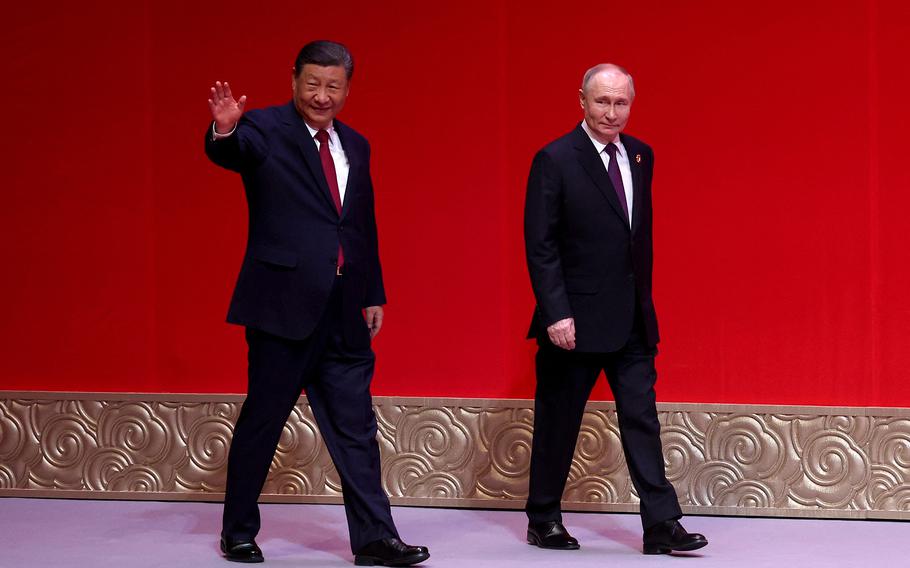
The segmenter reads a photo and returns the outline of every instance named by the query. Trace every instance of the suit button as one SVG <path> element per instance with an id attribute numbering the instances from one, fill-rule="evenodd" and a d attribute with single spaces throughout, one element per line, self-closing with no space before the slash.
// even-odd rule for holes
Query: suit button
<path id="1" fill-rule="evenodd" d="M 339 232 L 343 232 L 344 231 L 344 227 L 343 225 L 338 227 Z"/>

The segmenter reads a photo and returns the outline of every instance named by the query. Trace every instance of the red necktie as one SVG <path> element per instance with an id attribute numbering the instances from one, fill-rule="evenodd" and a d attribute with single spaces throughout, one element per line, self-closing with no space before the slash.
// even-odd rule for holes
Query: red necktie
<path id="1" fill-rule="evenodd" d="M 342 204 L 334 162 L 329 149 L 329 135 L 326 130 L 320 129 L 314 137 L 320 144 L 319 153 L 322 166 L 330 191 L 331 195 L 337 211 L 340 217 L 342 210 Z M 337 265 L 340 270 L 344 263 L 343 251 L 340 243 L 339 245 L 338 258 Z"/>

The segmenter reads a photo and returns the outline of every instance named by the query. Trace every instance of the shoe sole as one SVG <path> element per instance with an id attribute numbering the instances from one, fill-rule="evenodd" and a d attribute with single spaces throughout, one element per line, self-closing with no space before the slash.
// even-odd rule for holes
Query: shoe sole
<path id="1" fill-rule="evenodd" d="M 673 552 L 687 552 L 699 549 L 707 545 L 708 541 L 697 541 L 689 545 L 673 547 L 668 547 L 661 545 L 643 545 L 643 554 L 649 555 L 670 554 Z"/>
<path id="2" fill-rule="evenodd" d="M 541 543 L 539 539 L 535 536 L 529 533 L 527 536 L 527 543 L 530 545 L 536 546 L 543 549 L 554 550 L 577 550 L 581 547 L 578 544 L 574 545 L 558 546 L 548 546 Z"/>
<path id="3" fill-rule="evenodd" d="M 430 553 L 421 553 L 406 557 L 393 561 L 385 561 L 380 558 L 371 556 L 355 555 L 354 564 L 358 566 L 384 566 L 393 567 L 410 566 L 425 561 L 430 558 Z"/>

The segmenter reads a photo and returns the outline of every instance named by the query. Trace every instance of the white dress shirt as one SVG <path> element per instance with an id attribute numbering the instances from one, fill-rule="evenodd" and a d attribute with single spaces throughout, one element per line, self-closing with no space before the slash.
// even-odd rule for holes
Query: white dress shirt
<path id="1" fill-rule="evenodd" d="M 346 155 L 342 147 L 340 139 L 334 128 L 334 123 L 326 129 L 329 135 L 328 143 L 330 152 L 334 162 L 341 201 L 343 204 L 345 195 L 346 186 L 348 178 L 350 165 Z M 319 129 L 313 129 L 310 125 L 305 123 L 307 128 L 317 145 L 317 149 L 321 149 L 319 141 L 314 139 Z"/>
<path id="2" fill-rule="evenodd" d="M 631 168 L 627 152 L 620 139 L 613 143 L 619 149 L 616 153 L 617 161 L 623 184 L 629 216 L 630 229 L 633 209 L 633 188 Z M 582 127 L 588 135 L 598 152 L 606 170 L 609 167 L 610 155 L 604 151 L 607 145 L 600 142 L 593 136 L 591 131 L 586 122 L 582 120 Z"/>

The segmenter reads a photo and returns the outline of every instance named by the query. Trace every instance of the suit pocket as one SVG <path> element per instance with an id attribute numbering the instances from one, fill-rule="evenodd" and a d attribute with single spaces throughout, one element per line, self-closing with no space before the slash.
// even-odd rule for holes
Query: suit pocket
<path id="1" fill-rule="evenodd" d="M 599 290 L 603 278 L 598 275 L 573 275 L 571 276 L 566 276 L 566 289 L 569 294 L 587 295 L 596 294 Z"/>
<path id="2" fill-rule="evenodd" d="M 293 252 L 274 248 L 262 245 L 256 245 L 251 247 L 250 253 L 252 257 L 259 261 L 287 268 L 296 268 L 298 261 L 297 254 Z"/>

